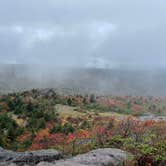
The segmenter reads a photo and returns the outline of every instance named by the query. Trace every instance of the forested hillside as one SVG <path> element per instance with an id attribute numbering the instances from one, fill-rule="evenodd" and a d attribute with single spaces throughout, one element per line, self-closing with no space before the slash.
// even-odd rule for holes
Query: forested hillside
<path id="1" fill-rule="evenodd" d="M 166 128 L 166 121 L 165 117 L 166 113 L 166 98 L 162 97 L 150 97 L 114 96 L 87 95 L 78 94 L 76 95 L 61 95 L 54 89 L 33 89 L 33 90 L 16 93 L 12 93 L 0 96 L 0 145 L 1 147 L 18 151 L 36 150 L 53 148 L 61 151 L 66 155 L 74 155 L 90 151 L 90 150 L 98 148 L 118 148 L 129 152 L 134 155 L 133 162 L 142 161 L 153 164 L 158 163 L 165 159 L 166 137 L 165 126 Z"/>

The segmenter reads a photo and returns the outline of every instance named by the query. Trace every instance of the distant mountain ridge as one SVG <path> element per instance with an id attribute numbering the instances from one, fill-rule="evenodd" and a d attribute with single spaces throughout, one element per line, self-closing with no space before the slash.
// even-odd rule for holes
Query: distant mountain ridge
<path id="1" fill-rule="evenodd" d="M 149 95 L 166 96 L 166 70 L 140 70 L 118 69 L 108 69 L 86 68 L 67 68 L 69 69 L 61 68 L 57 68 L 53 66 L 31 65 L 20 65 L 0 65 L 0 91 L 3 93 L 10 92 L 16 90 L 22 90 L 36 88 L 55 88 L 61 91 L 66 91 L 78 93 L 98 93 L 102 94 L 125 95 L 140 95 L 142 96 Z"/>

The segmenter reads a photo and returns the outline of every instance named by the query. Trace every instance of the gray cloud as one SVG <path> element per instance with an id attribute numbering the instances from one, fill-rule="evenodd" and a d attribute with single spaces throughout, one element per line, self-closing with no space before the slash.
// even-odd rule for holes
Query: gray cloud
<path id="1" fill-rule="evenodd" d="M 89 0 L 72 0 L 68 1 L 64 0 L 16 0 L 14 1 L 7 0 L 3 1 L 0 1 L 0 63 L 44 63 L 69 66 L 93 66 L 97 65 L 98 67 L 123 66 L 165 66 L 166 56 L 165 57 L 166 49 L 165 45 L 166 31 L 166 9 L 165 11 L 166 1 L 162 0 Z"/>

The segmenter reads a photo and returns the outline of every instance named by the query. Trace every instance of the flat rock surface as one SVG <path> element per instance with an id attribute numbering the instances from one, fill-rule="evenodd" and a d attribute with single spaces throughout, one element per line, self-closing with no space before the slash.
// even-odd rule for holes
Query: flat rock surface
<path id="1" fill-rule="evenodd" d="M 128 155 L 127 153 L 121 150 L 117 149 L 105 148 L 107 149 L 100 149 L 89 152 L 85 154 L 79 155 L 70 159 L 57 161 L 53 162 L 52 164 L 48 163 L 43 163 L 43 162 L 38 164 L 37 166 L 122 166 L 124 165 L 124 161 L 127 159 Z"/>
<path id="2" fill-rule="evenodd" d="M 27 152 L 15 152 L 7 150 L 5 150 L 2 148 L 0 148 L 0 166 L 51 166 L 123 166 L 125 161 L 129 155 L 129 154 L 121 150 L 112 148 L 99 149 L 91 151 L 85 154 L 78 155 L 74 157 L 67 159 L 62 159 L 63 157 L 61 153 L 55 150 L 43 150 Z"/>
<path id="3" fill-rule="evenodd" d="M 27 152 L 15 152 L 7 150 L 0 148 L 0 166 L 7 166 L 5 165 L 13 166 L 17 165 L 17 166 L 34 165 L 38 163 L 43 161 L 52 162 L 56 160 L 62 159 L 62 154 L 59 152 L 55 150 L 43 150 Z"/>

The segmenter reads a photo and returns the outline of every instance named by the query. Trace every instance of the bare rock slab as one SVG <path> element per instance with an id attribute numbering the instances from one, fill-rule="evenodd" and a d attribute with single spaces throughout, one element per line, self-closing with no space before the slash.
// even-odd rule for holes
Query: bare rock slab
<path id="1" fill-rule="evenodd" d="M 124 165 L 124 161 L 129 157 L 129 154 L 123 151 L 118 149 L 106 148 L 107 149 L 102 149 L 94 150 L 85 154 L 79 155 L 70 159 L 64 160 L 56 161 L 53 163 L 52 164 L 48 163 L 40 163 L 36 166 L 122 166 Z"/>
<path id="2" fill-rule="evenodd" d="M 62 154 L 59 152 L 55 150 L 43 150 L 27 152 L 15 152 L 7 150 L 0 148 L 0 166 L 13 165 L 21 166 L 28 165 L 34 165 L 38 163 L 43 161 L 52 162 L 56 160 L 58 160 L 62 159 Z"/>

